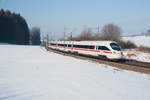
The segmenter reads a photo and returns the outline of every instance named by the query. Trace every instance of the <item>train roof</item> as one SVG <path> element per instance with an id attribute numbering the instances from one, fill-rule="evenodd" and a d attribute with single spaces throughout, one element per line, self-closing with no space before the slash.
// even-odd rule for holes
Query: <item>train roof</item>
<path id="1" fill-rule="evenodd" d="M 112 43 L 117 43 L 114 41 L 50 41 L 50 43 L 56 43 L 69 44 L 74 44 L 87 45 L 102 45 L 100 44 L 106 45 Z"/>

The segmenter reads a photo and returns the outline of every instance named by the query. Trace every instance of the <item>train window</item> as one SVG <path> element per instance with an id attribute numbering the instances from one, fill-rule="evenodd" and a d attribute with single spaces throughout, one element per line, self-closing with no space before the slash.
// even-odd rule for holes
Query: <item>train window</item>
<path id="1" fill-rule="evenodd" d="M 73 45 L 73 47 L 78 48 L 80 47 L 77 45 Z"/>
<path id="2" fill-rule="evenodd" d="M 84 46 L 83 45 L 79 45 L 76 47 L 80 48 L 84 48 Z"/>
<path id="3" fill-rule="evenodd" d="M 115 43 L 110 43 L 111 48 L 114 50 L 120 51 L 121 49 L 119 45 Z"/>
<path id="4" fill-rule="evenodd" d="M 73 45 L 73 47 L 78 48 L 90 49 L 94 49 L 94 46 L 86 45 Z"/>
<path id="5" fill-rule="evenodd" d="M 78 45 L 78 48 L 84 48 L 84 46 L 82 45 Z"/>
<path id="6" fill-rule="evenodd" d="M 68 46 L 69 47 L 71 47 L 70 43 Z"/>
<path id="7" fill-rule="evenodd" d="M 103 50 L 110 51 L 106 46 L 98 46 L 98 50 Z"/>
<path id="8" fill-rule="evenodd" d="M 87 46 L 84 46 L 88 49 L 94 49 L 94 46 L 85 45 Z"/>
<path id="9" fill-rule="evenodd" d="M 64 44 L 65 47 L 67 47 L 67 44 Z"/>
<path id="10" fill-rule="evenodd" d="M 58 44 L 58 46 L 64 46 L 64 44 Z"/>
<path id="11" fill-rule="evenodd" d="M 57 45 L 54 43 L 50 43 L 50 45 Z"/>
<path id="12" fill-rule="evenodd" d="M 62 46 L 67 47 L 67 44 L 58 44 L 58 46 Z"/>

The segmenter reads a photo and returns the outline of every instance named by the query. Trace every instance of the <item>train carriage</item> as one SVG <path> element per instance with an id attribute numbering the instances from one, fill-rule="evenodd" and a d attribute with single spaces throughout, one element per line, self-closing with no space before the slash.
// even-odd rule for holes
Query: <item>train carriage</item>
<path id="1" fill-rule="evenodd" d="M 49 47 L 53 49 L 55 49 L 68 52 L 77 53 L 86 55 L 97 56 L 113 60 L 116 59 L 121 59 L 123 55 L 122 56 L 122 52 L 120 46 L 116 43 L 118 42 L 110 41 L 50 41 L 49 43 Z"/>

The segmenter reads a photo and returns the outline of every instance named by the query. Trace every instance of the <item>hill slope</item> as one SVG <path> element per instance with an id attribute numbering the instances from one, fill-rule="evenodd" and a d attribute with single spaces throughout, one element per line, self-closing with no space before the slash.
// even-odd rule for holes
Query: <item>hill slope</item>
<path id="1" fill-rule="evenodd" d="M 150 36 L 133 36 L 129 37 L 123 37 L 123 40 L 128 41 L 128 40 L 133 42 L 138 46 L 143 46 L 150 47 Z"/>

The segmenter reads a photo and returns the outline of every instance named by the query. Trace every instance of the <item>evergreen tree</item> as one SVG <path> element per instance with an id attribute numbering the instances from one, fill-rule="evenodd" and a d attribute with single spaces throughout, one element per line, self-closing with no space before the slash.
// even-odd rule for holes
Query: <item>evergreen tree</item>
<path id="1" fill-rule="evenodd" d="M 12 43 L 19 44 L 29 44 L 29 29 L 27 24 L 25 20 L 21 15 L 20 17 L 20 14 L 11 13 L 11 12 L 7 10 L 8 11 L 4 11 L 2 8 L 0 11 L 0 42 Z"/>

